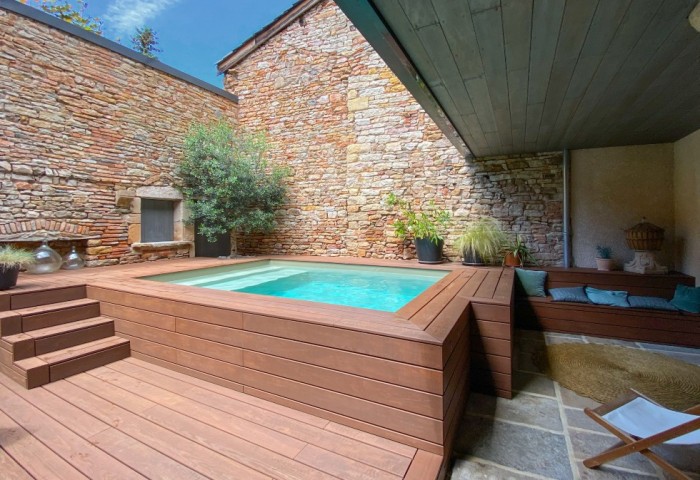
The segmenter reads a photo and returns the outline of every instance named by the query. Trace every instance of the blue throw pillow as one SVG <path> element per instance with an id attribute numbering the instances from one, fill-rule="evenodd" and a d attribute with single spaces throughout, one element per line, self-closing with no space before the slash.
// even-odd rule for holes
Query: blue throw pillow
<path id="1" fill-rule="evenodd" d="M 587 296 L 590 302 L 595 304 L 612 306 L 629 307 L 630 305 L 627 299 L 628 297 L 628 292 L 624 291 L 618 291 L 602 290 L 591 287 L 586 287 L 585 290 Z"/>
<path id="2" fill-rule="evenodd" d="M 628 300 L 630 307 L 635 308 L 673 311 L 678 311 L 678 308 L 665 299 L 660 297 L 640 296 L 628 296 Z"/>
<path id="3" fill-rule="evenodd" d="M 679 284 L 676 288 L 674 296 L 670 303 L 677 307 L 678 309 L 692 313 L 700 313 L 700 287 L 690 287 L 685 285 Z"/>
<path id="4" fill-rule="evenodd" d="M 578 287 L 572 287 L 558 288 L 550 289 L 549 292 L 554 302 L 567 302 L 590 303 L 586 294 L 583 285 Z"/>
<path id="5" fill-rule="evenodd" d="M 526 270 L 517 268 L 515 269 L 517 278 L 522 288 L 527 296 L 546 297 L 545 288 L 545 284 L 547 273 L 546 271 Z"/>

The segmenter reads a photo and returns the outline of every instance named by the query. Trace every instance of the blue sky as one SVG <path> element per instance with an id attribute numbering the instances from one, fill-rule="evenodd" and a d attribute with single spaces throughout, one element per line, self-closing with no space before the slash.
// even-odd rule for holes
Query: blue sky
<path id="1" fill-rule="evenodd" d="M 156 55 L 160 61 L 217 86 L 222 87 L 222 77 L 217 75 L 216 62 L 291 6 L 295 0 L 88 0 L 87 14 L 101 19 L 104 23 L 103 35 L 113 40 L 121 38 L 121 44 L 131 47 L 130 38 L 136 27 L 147 25 L 158 33 L 159 47 L 164 51 Z"/>

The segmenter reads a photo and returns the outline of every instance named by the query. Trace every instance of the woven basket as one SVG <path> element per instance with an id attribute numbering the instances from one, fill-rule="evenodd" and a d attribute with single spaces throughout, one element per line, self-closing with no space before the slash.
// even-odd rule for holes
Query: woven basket
<path id="1" fill-rule="evenodd" d="M 642 222 L 626 230 L 625 231 L 626 240 L 628 247 L 634 250 L 647 251 L 657 251 L 661 250 L 664 238 L 664 229 L 645 221 L 643 217 Z"/>

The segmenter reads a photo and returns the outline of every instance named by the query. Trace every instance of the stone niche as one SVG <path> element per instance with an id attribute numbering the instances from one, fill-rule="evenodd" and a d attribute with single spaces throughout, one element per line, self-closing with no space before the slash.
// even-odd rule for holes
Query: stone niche
<path id="1" fill-rule="evenodd" d="M 188 213 L 181 192 L 174 187 L 164 186 L 146 186 L 117 193 L 117 203 L 129 204 L 130 212 L 126 217 L 128 228 L 128 243 L 134 252 L 141 254 L 148 259 L 194 256 L 194 227 L 185 223 Z M 166 239 L 153 240 L 148 238 L 149 225 L 145 224 L 151 218 L 145 210 L 150 203 L 146 200 L 157 200 L 162 205 L 172 204 L 172 235 L 165 231 Z"/>

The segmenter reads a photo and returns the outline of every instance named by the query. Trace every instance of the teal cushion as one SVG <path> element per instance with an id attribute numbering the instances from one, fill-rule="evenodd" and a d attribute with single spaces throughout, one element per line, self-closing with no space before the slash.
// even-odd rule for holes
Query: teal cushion
<path id="1" fill-rule="evenodd" d="M 547 271 L 526 270 L 517 268 L 515 269 L 517 278 L 522 289 L 527 296 L 545 297 L 546 295 L 544 286 L 546 281 Z"/>
<path id="2" fill-rule="evenodd" d="M 679 284 L 676 288 L 674 296 L 670 303 L 679 309 L 685 311 L 692 313 L 700 313 L 700 287 L 690 287 L 685 285 Z"/>
<path id="3" fill-rule="evenodd" d="M 629 307 L 630 305 L 628 301 L 628 292 L 624 291 L 618 291 L 602 290 L 591 287 L 586 287 L 585 290 L 587 296 L 590 302 L 594 304 L 603 305 L 625 307 Z"/>
<path id="4" fill-rule="evenodd" d="M 550 289 L 549 292 L 554 302 L 567 302 L 590 303 L 586 294 L 583 286 L 579 286 L 577 287 L 567 287 Z"/>
<path id="5" fill-rule="evenodd" d="M 673 311 L 678 311 L 678 308 L 665 299 L 660 297 L 640 296 L 628 296 L 628 301 L 631 308 L 651 309 Z"/>

